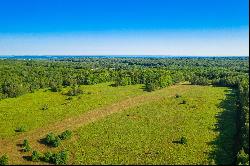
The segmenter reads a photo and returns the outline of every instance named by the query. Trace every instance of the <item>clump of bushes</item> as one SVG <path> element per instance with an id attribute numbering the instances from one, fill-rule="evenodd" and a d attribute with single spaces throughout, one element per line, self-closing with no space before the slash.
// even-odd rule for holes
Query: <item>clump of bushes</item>
<path id="1" fill-rule="evenodd" d="M 53 157 L 53 153 L 51 152 L 48 152 L 44 153 L 43 161 L 44 160 L 46 162 L 52 163 L 53 159 L 52 161 Z"/>
<path id="2" fill-rule="evenodd" d="M 59 137 L 54 135 L 53 133 L 51 133 L 47 134 L 47 136 L 45 138 L 45 142 L 46 144 L 51 146 L 54 147 L 58 147 L 60 145 L 61 141 Z"/>
<path id="3" fill-rule="evenodd" d="M 34 161 L 39 161 L 41 158 L 41 154 L 37 151 L 33 151 L 31 156 L 31 160 Z"/>
<path id="4" fill-rule="evenodd" d="M 180 143 L 183 144 L 187 144 L 187 138 L 182 136 L 180 140 Z"/>
<path id="5" fill-rule="evenodd" d="M 23 142 L 22 147 L 22 151 L 27 152 L 28 152 L 32 149 L 31 148 L 27 139 L 26 138 Z"/>
<path id="6" fill-rule="evenodd" d="M 52 86 L 51 84 L 50 90 L 53 92 L 61 92 L 63 87 L 61 86 L 63 85 L 57 85 L 53 84 Z"/>
<path id="7" fill-rule="evenodd" d="M 83 92 L 79 87 L 75 87 L 75 86 L 71 88 L 66 94 L 66 95 L 71 96 L 76 96 L 84 93 Z"/>
<path id="8" fill-rule="evenodd" d="M 47 152 L 42 155 L 42 154 L 37 151 L 33 151 L 31 156 L 31 160 L 34 161 L 43 161 L 54 164 L 58 165 L 67 164 L 68 158 L 69 158 L 68 151 L 64 150 L 58 152 L 57 153 Z"/>
<path id="9" fill-rule="evenodd" d="M 0 157 L 0 165 L 8 165 L 8 157 L 5 153 L 4 155 Z"/>
<path id="10" fill-rule="evenodd" d="M 51 161 L 51 163 L 59 165 L 66 164 L 68 159 L 68 152 L 65 150 L 63 150 L 57 153 L 51 154 L 53 153 L 47 154 L 47 160 L 48 158 L 50 163 Z"/>
<path id="11" fill-rule="evenodd" d="M 62 140 L 70 139 L 72 135 L 72 131 L 68 130 L 65 131 L 59 135 L 59 138 Z"/>
<path id="12" fill-rule="evenodd" d="M 23 126 L 19 126 L 21 127 L 17 127 L 15 131 L 18 132 L 25 132 L 26 130 L 27 129 Z"/>
<path id="13" fill-rule="evenodd" d="M 68 130 L 65 131 L 61 133 L 61 134 L 57 136 L 53 133 L 51 133 L 47 134 L 47 135 L 44 139 L 45 144 L 49 145 L 53 147 L 57 147 L 61 144 L 61 140 L 63 140 L 70 139 L 72 135 L 72 131 Z"/>

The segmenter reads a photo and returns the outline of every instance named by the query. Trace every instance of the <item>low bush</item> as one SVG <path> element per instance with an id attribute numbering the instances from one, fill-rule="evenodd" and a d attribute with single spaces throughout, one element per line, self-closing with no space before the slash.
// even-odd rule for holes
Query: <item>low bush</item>
<path id="1" fill-rule="evenodd" d="M 66 94 L 66 95 L 71 96 L 76 96 L 82 94 L 83 94 L 83 92 L 80 88 L 76 87 L 72 87 Z"/>
<path id="2" fill-rule="evenodd" d="M 249 155 L 245 153 L 245 152 L 243 149 L 239 151 L 237 155 L 237 165 L 249 165 Z"/>
<path id="3" fill-rule="evenodd" d="M 52 163 L 59 165 L 66 164 L 68 159 L 68 152 L 64 150 L 62 151 L 61 151 L 55 154 L 53 154 L 52 159 Z"/>
<path id="4" fill-rule="evenodd" d="M 33 151 L 31 156 L 31 160 L 34 161 L 39 161 L 41 157 L 41 154 L 37 151 Z"/>
<path id="5" fill-rule="evenodd" d="M 68 156 L 68 152 L 64 150 L 61 151 L 57 153 L 53 153 L 49 152 L 44 153 L 44 157 L 43 158 L 45 162 L 47 162 L 59 165 L 66 164 L 67 164 Z"/>
<path id="6" fill-rule="evenodd" d="M 47 152 L 45 153 L 44 154 L 44 161 L 46 162 L 50 162 L 48 163 L 52 162 L 53 153 L 51 152 Z"/>
<path id="7" fill-rule="evenodd" d="M 0 157 L 0 165 L 8 165 L 8 157 L 5 153 L 4 155 Z"/>
<path id="8" fill-rule="evenodd" d="M 49 133 L 45 138 L 45 142 L 46 144 L 54 147 L 58 147 L 60 145 L 60 141 L 61 141 L 59 137 L 54 135 L 53 133 Z"/>
<path id="9" fill-rule="evenodd" d="M 23 142 L 22 148 L 23 146 L 22 150 L 25 152 L 29 152 L 31 149 L 31 148 L 27 139 L 26 138 Z"/>
<path id="10" fill-rule="evenodd" d="M 50 91 L 51 90 L 53 92 L 61 92 L 63 87 L 61 86 L 63 85 L 51 85 Z"/>
<path id="11" fill-rule="evenodd" d="M 185 137 L 181 137 L 180 142 L 182 144 L 187 144 L 187 138 Z"/>

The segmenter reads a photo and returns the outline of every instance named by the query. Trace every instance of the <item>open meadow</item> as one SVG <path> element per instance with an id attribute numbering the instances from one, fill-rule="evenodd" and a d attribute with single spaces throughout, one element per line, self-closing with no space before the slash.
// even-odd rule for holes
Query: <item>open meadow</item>
<path id="1" fill-rule="evenodd" d="M 115 88 L 108 83 L 103 84 L 80 86 L 84 93 L 69 100 L 64 94 L 65 89 L 61 92 L 50 92 L 50 90 L 40 90 L 34 93 L 27 94 L 17 98 L 3 99 L 0 103 L 1 129 L 0 138 L 0 153 L 8 153 L 11 164 L 47 164 L 43 162 L 28 161 L 27 157 L 34 150 L 44 153 L 50 151 L 55 152 L 66 149 L 69 153 L 68 163 L 73 164 L 216 164 L 227 164 L 232 163 L 232 154 L 234 141 L 234 137 L 236 131 L 235 120 L 236 112 L 234 104 L 235 100 L 232 89 L 222 87 L 202 86 L 198 86 L 182 84 L 171 86 L 151 93 L 143 91 L 142 85 L 132 85 Z M 40 141 L 47 134 L 51 132 L 58 134 L 67 129 L 73 131 L 72 138 L 63 142 L 59 147 L 48 147 Z M 24 139 L 29 140 L 32 151 L 28 152 L 21 151 L 20 145 Z M 25 126 L 25 131 L 20 133 L 15 131 L 20 125 Z M 48 104 L 48 109 L 45 110 L 41 109 L 44 104 Z M 185 145 L 181 142 L 182 137 L 186 139 Z"/>

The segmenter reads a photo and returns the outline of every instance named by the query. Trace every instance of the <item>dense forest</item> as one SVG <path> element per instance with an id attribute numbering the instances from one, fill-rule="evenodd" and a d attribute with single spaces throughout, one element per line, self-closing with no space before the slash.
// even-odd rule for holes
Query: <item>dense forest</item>
<path id="1" fill-rule="evenodd" d="M 0 60 L 0 99 L 17 97 L 26 93 L 31 93 L 38 89 L 47 88 L 54 92 L 60 91 L 64 87 L 71 86 L 73 90 L 70 94 L 78 93 L 77 85 L 91 85 L 106 82 L 112 82 L 112 86 L 121 86 L 139 84 L 144 84 L 144 90 L 149 92 L 182 82 L 189 82 L 194 85 L 201 85 L 224 86 L 231 87 L 237 90 L 239 123 L 239 144 L 237 148 L 237 164 L 244 164 L 249 163 L 249 75 L 249 57 L 233 57 L 227 58 L 223 57 L 201 58 L 182 58 L 177 58 L 72 58 L 56 59 L 38 60 L 4 59 Z"/>

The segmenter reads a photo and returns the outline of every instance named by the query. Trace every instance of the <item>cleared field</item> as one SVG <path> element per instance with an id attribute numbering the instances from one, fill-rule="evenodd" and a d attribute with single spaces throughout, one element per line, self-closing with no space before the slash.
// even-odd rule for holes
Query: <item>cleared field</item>
<path id="1" fill-rule="evenodd" d="M 118 114 L 114 114 L 107 118 L 100 121 L 81 128 L 76 132 L 76 140 L 65 146 L 71 151 L 71 160 L 73 164 L 214 164 L 228 164 L 232 163 L 233 139 L 236 130 L 234 119 L 235 115 L 234 104 L 234 98 L 230 96 L 231 90 L 226 88 L 216 87 L 186 86 L 181 86 L 173 90 L 169 88 L 157 92 L 161 97 L 156 101 L 149 102 Z M 186 145 L 179 144 L 178 142 L 182 136 L 186 137 L 188 141 Z M 174 96 L 176 93 L 181 94 L 180 99 Z M 181 91 L 184 87 L 188 91 Z M 180 104 L 185 100 L 187 104 Z"/>
<path id="2" fill-rule="evenodd" d="M 27 94 L 17 98 L 11 98 L 0 101 L 0 139 L 19 134 L 14 131 L 19 127 L 24 127 L 27 131 L 35 129 L 40 127 L 44 127 L 48 124 L 57 122 L 69 117 L 76 116 L 85 112 L 108 105 L 115 102 L 144 93 L 142 89 L 141 90 L 142 85 L 129 86 L 123 87 L 117 87 L 117 88 L 109 86 L 111 83 L 106 83 L 102 84 L 85 86 L 81 86 L 81 88 L 84 92 L 84 94 L 75 97 L 71 100 L 67 100 L 68 96 L 61 94 L 67 92 L 68 88 L 66 88 L 61 92 L 52 92 L 49 90 L 40 90 L 34 93 Z M 42 110 L 44 105 L 48 106 L 48 110 Z"/>
<path id="3" fill-rule="evenodd" d="M 0 154 L 8 153 L 11 164 L 39 164 L 39 162 L 26 161 L 23 157 L 31 154 L 31 152 L 26 153 L 18 151 L 21 149 L 17 145 L 21 143 L 26 137 L 30 142 L 32 150 L 37 150 L 41 152 L 52 151 L 58 151 L 62 149 L 67 149 L 70 153 L 69 164 L 209 164 L 213 163 L 218 164 L 231 164 L 233 159 L 233 141 L 236 129 L 235 122 L 236 111 L 235 110 L 235 99 L 232 90 L 227 88 L 222 87 L 179 85 L 173 86 L 149 93 L 143 91 L 141 85 L 120 87 L 116 88 L 109 86 L 109 84 L 100 84 L 98 85 L 81 87 L 85 93 L 69 101 L 65 99 L 68 98 L 60 93 L 45 92 L 40 91 L 14 99 L 7 99 L 0 102 L 0 116 L 5 117 L 4 122 L 0 121 L 0 131 L 5 131 L 0 133 L 0 145 Z M 38 142 L 42 138 L 51 131 L 58 134 L 67 128 L 73 130 L 73 138 L 64 142 L 57 148 L 50 148 Z M 26 125 L 29 131 L 19 134 L 13 133 L 16 127 L 21 124 Z M 187 144 L 179 144 L 181 136 L 187 137 Z M 48 110 L 41 110 L 41 105 L 48 103 Z M 7 110 L 13 110 L 10 114 Z M 180 97 L 175 97 L 177 93 Z M 9 121 L 13 121 L 12 125 Z"/>

